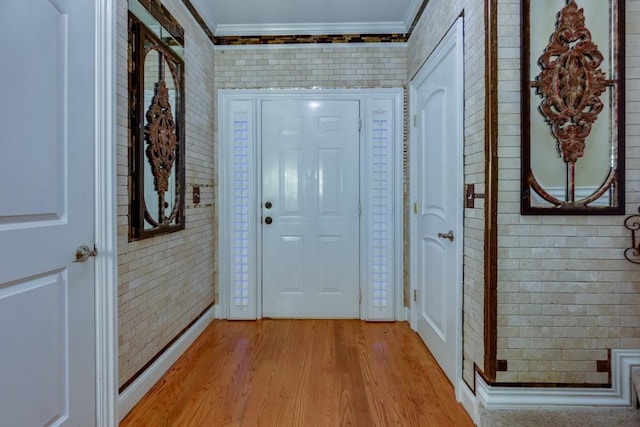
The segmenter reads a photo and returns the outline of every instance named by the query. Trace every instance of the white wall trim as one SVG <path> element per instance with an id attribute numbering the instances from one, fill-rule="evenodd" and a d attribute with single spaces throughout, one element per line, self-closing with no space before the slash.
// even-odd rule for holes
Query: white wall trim
<path id="1" fill-rule="evenodd" d="M 404 307 L 403 310 L 404 315 L 403 316 L 403 321 L 411 323 L 411 308 L 409 307 Z"/>
<path id="2" fill-rule="evenodd" d="M 640 365 L 640 350 L 611 350 L 612 388 L 535 388 L 513 387 L 494 387 L 486 384 L 480 375 L 476 374 L 476 395 L 478 402 L 488 409 L 515 409 L 552 408 L 592 406 L 619 406 L 628 407 L 632 405 L 631 366 Z"/>
<path id="3" fill-rule="evenodd" d="M 220 308 L 220 306 L 219 304 L 215 304 L 212 308 L 213 308 L 213 318 L 217 320 L 221 320 L 229 318 L 227 317 L 229 316 L 224 316 Z"/>
<path id="4" fill-rule="evenodd" d="M 379 22 L 331 23 L 285 24 L 219 24 L 219 20 L 211 7 L 207 7 L 204 0 L 191 0 L 191 2 L 215 36 L 240 35 L 275 35 L 320 34 L 354 34 L 375 33 L 403 34 L 408 32 L 422 4 L 422 0 L 411 0 L 402 22 Z"/>
<path id="5" fill-rule="evenodd" d="M 96 425 L 102 427 L 110 427 L 117 424 L 118 363 L 117 300 L 118 276 L 117 258 L 116 163 L 116 146 L 114 142 L 116 133 L 115 70 L 116 0 L 95 0 L 95 75 L 95 128 L 94 132 L 95 150 L 95 172 L 96 194 L 94 203 L 95 211 L 95 242 L 98 249 L 98 255 L 95 260 L 95 292 L 96 412 Z"/>
<path id="6" fill-rule="evenodd" d="M 235 50 L 252 50 L 259 49 L 260 51 L 267 50 L 296 49 L 351 49 L 367 47 L 368 48 L 406 48 L 407 44 L 406 42 L 383 43 L 373 42 L 371 43 L 301 43 L 279 44 L 242 45 L 214 45 L 214 51 Z"/>
<path id="7" fill-rule="evenodd" d="M 394 284 L 395 293 L 394 298 L 395 321 L 405 320 L 404 303 L 404 273 L 405 269 L 404 258 L 404 155 L 403 151 L 404 145 L 404 123 L 405 117 L 404 106 L 405 102 L 404 97 L 404 91 L 402 90 L 400 95 L 396 96 L 395 101 L 395 123 L 394 127 L 395 131 L 394 168 L 394 198 L 393 202 L 395 207 L 394 214 L 394 251 L 395 255 Z"/>
<path id="8" fill-rule="evenodd" d="M 171 346 L 137 379 L 119 396 L 118 405 L 119 420 L 121 421 L 145 395 L 161 378 L 172 366 L 178 359 L 193 343 L 211 323 L 215 319 L 216 305 L 208 309 L 197 322 L 190 328 Z"/>
<path id="9" fill-rule="evenodd" d="M 404 20 L 405 32 L 408 32 L 419 11 L 421 6 L 423 2 L 422 0 L 412 0 L 407 10 Z"/>
<path id="10" fill-rule="evenodd" d="M 409 82 L 409 116 L 408 121 L 409 137 L 408 159 L 409 167 L 409 203 L 410 205 L 417 200 L 417 190 L 415 184 L 418 180 L 416 165 L 418 138 L 416 134 L 415 127 L 411 122 L 411 118 L 416 114 L 418 106 L 417 103 L 417 90 L 415 78 Z M 416 232 L 418 223 L 418 219 L 411 207 L 409 209 L 409 276 L 409 285 L 410 325 L 413 330 L 417 331 L 418 310 L 414 309 L 417 305 L 414 296 L 417 289 L 416 279 L 418 271 L 415 256 L 417 252 Z"/>
<path id="11" fill-rule="evenodd" d="M 342 23 L 304 23 L 298 24 L 294 23 L 280 24 L 218 24 L 215 29 L 215 36 L 251 36 L 274 35 L 298 35 L 302 34 L 306 35 L 359 34 L 403 34 L 407 32 L 407 28 L 403 22 L 346 22 Z"/>
<path id="12" fill-rule="evenodd" d="M 478 403 L 476 396 L 466 383 L 464 380 L 460 379 L 456 388 L 456 400 L 460 403 L 470 416 L 476 425 L 479 425 L 480 421 L 480 416 L 479 412 Z"/>
<path id="13" fill-rule="evenodd" d="M 228 112 L 224 108 L 224 100 L 219 96 L 217 105 L 218 123 L 218 190 L 218 246 L 218 308 L 216 312 L 221 318 L 228 318 L 230 311 L 230 301 L 231 273 L 229 267 L 223 267 L 230 265 L 229 243 L 230 241 L 230 209 L 231 197 L 228 184 L 222 178 L 228 176 L 231 166 L 228 160 L 229 156 L 224 148 L 220 147 L 221 141 L 223 142 L 224 132 L 221 128 L 222 124 L 228 120 Z"/>
<path id="14" fill-rule="evenodd" d="M 208 27 L 211 32 L 215 35 L 218 25 L 218 20 L 213 11 L 213 8 L 205 6 L 206 0 L 191 0 L 192 4 L 198 12 Z"/>

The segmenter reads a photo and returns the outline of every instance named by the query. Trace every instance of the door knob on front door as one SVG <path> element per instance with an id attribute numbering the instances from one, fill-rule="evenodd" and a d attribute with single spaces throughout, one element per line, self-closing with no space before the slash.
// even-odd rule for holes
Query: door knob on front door
<path id="1" fill-rule="evenodd" d="M 448 239 L 453 242 L 454 241 L 454 237 L 453 232 L 451 229 L 448 233 L 438 233 L 438 236 L 439 238 Z"/>
<path id="2" fill-rule="evenodd" d="M 268 225 L 272 223 L 273 221 L 271 217 L 267 216 L 264 221 L 266 221 L 264 222 Z"/>
<path id="3" fill-rule="evenodd" d="M 95 246 L 95 244 L 93 250 L 88 247 L 89 246 L 83 245 L 79 247 L 78 248 L 75 255 L 76 259 L 72 262 L 85 262 L 89 257 L 93 257 L 97 256 L 97 250 Z"/>

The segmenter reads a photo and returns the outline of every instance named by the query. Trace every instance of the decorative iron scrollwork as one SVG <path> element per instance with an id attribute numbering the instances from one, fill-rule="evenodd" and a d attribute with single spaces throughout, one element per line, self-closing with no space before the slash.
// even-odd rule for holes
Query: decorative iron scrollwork
<path id="1" fill-rule="evenodd" d="M 625 185 L 624 138 L 625 79 L 624 54 L 624 0 L 584 1 L 585 7 L 581 9 L 579 0 L 564 0 L 558 9 L 548 7 L 551 3 L 535 0 L 522 0 L 522 32 L 521 71 L 522 75 L 521 108 L 521 160 L 521 214 L 526 215 L 585 215 L 624 214 Z"/>
<path id="2" fill-rule="evenodd" d="M 130 121 L 131 136 L 130 161 L 130 239 L 135 240 L 184 229 L 184 161 L 185 153 L 184 130 L 184 64 L 180 55 L 182 47 L 176 45 L 176 37 L 172 39 L 164 33 L 161 37 L 130 13 L 129 90 L 131 100 Z"/>
<path id="3" fill-rule="evenodd" d="M 147 157 L 151 166 L 154 179 L 155 190 L 160 193 L 164 193 L 168 190 L 169 182 L 169 178 L 176 156 L 176 150 L 178 145 L 176 133 L 176 126 L 171 111 L 168 92 L 165 81 L 159 82 L 157 91 L 153 101 L 146 115 L 149 124 L 145 127 L 145 136 L 148 145 L 146 151 Z"/>
<path id="4" fill-rule="evenodd" d="M 640 207 L 638 210 L 639 215 L 631 215 L 625 219 L 625 227 L 631 231 L 632 244 L 631 247 L 627 248 L 624 253 L 626 259 L 631 262 L 636 264 L 640 264 Z"/>
<path id="5" fill-rule="evenodd" d="M 579 9 L 575 1 L 571 0 L 560 12 L 557 28 L 552 35 L 550 42 L 539 61 L 542 70 L 538 77 L 539 84 L 538 89 L 543 98 L 539 108 L 550 125 L 553 134 L 558 142 L 564 161 L 568 163 L 574 163 L 584 155 L 585 141 L 591 132 L 592 125 L 604 107 L 600 97 L 606 89 L 607 80 L 604 72 L 599 68 L 604 58 L 592 40 L 590 31 L 585 27 L 584 9 Z"/>
<path id="6" fill-rule="evenodd" d="M 160 207 L 159 212 L 162 217 L 164 210 L 164 194 L 169 188 L 169 180 L 177 154 L 178 142 L 176 132 L 176 125 L 172 116 L 168 90 L 165 81 L 161 80 L 157 85 L 156 93 L 146 115 L 148 123 L 145 127 L 145 139 L 147 143 L 146 153 L 154 180 L 155 190 L 158 194 Z M 163 223 L 165 219 L 161 217 L 158 222 Z"/>

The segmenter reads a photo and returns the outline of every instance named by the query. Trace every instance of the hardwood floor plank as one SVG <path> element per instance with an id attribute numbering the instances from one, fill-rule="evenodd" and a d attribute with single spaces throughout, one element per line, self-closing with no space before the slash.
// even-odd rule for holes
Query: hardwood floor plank
<path id="1" fill-rule="evenodd" d="M 328 427 L 413 426 L 473 426 L 471 419 L 455 400 L 452 387 L 418 336 L 404 323 L 368 323 L 356 320 L 265 320 L 253 322 L 235 321 L 215 321 L 207 329 L 121 423 L 121 427 L 202 426 Z"/>

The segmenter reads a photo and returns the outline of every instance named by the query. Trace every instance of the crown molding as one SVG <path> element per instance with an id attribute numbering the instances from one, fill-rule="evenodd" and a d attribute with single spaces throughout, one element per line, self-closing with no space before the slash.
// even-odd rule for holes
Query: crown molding
<path id="1" fill-rule="evenodd" d="M 350 49 L 375 47 L 394 48 L 406 48 L 407 44 L 406 42 L 395 42 L 391 43 L 387 42 L 372 42 L 368 43 L 295 43 L 273 44 L 249 44 L 227 45 L 214 45 L 214 51 L 239 50 L 250 50 L 259 48 L 261 50 L 275 50 L 298 49 L 302 48 L 307 49 Z"/>
<path id="2" fill-rule="evenodd" d="M 405 29 L 404 32 L 407 33 L 411 28 L 414 22 L 416 17 L 422 8 L 423 0 L 412 0 L 408 8 L 403 21 Z M 429 2 L 426 0 L 424 3 Z"/>
<path id="3" fill-rule="evenodd" d="M 279 35 L 323 35 L 346 34 L 406 34 L 407 28 L 404 22 L 377 22 L 365 23 L 355 22 L 353 23 L 319 23 L 297 24 L 231 24 L 227 25 L 221 24 L 217 25 L 215 30 L 213 30 L 216 37 L 232 36 L 256 36 Z M 197 0 L 191 0 L 195 3 Z"/>
<path id="4" fill-rule="evenodd" d="M 218 27 L 218 21 L 212 11 L 210 7 L 207 7 L 204 0 L 190 0 L 190 2 L 194 7 L 202 18 L 205 23 L 208 27 L 211 32 L 215 35 Z"/>

